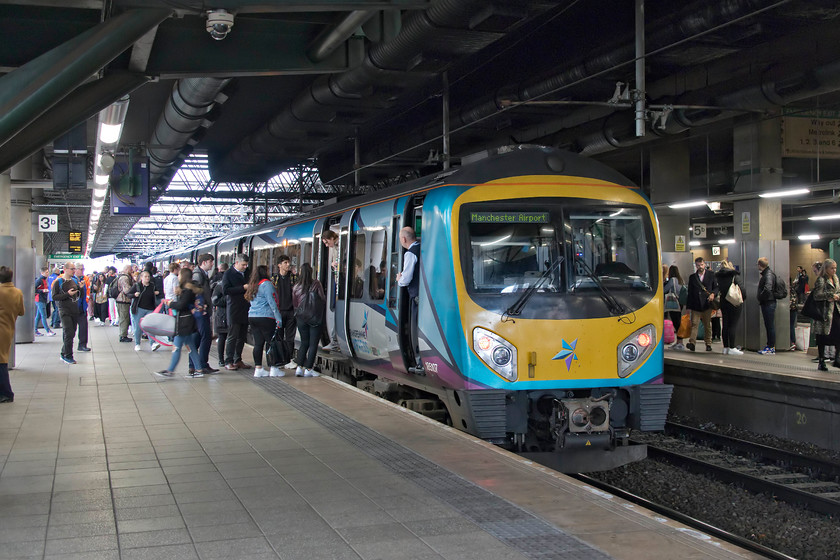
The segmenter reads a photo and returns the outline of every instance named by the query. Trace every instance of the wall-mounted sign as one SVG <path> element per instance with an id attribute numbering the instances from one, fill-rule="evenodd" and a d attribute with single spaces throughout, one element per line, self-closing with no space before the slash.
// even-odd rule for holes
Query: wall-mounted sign
<path id="1" fill-rule="evenodd" d="M 750 212 L 742 212 L 742 217 L 741 221 L 742 227 L 742 234 L 749 234 L 751 230 L 751 221 Z"/>
<path id="2" fill-rule="evenodd" d="M 706 224 L 698 223 L 694 224 L 692 229 L 693 237 L 698 238 L 706 238 L 706 230 L 707 232 Z"/>
<path id="3" fill-rule="evenodd" d="M 58 215 L 42 215 L 44 214 L 38 216 L 38 232 L 58 232 Z"/>
<path id="4" fill-rule="evenodd" d="M 48 255 L 48 260 L 52 262 L 54 261 L 61 262 L 71 260 L 82 260 L 84 256 L 80 254 L 62 253 L 57 253 Z"/>
<path id="5" fill-rule="evenodd" d="M 68 235 L 68 248 L 69 252 L 73 254 L 77 254 L 82 253 L 83 248 L 82 243 L 82 232 L 78 231 L 70 231 Z"/>
<path id="6" fill-rule="evenodd" d="M 721 247 L 719 246 L 712 246 L 712 255 L 715 256 L 719 256 L 721 253 Z"/>
<path id="7" fill-rule="evenodd" d="M 686 250 L 686 235 L 675 235 L 675 252 L 681 252 Z"/>
<path id="8" fill-rule="evenodd" d="M 782 118 L 781 132 L 782 140 L 782 157 L 792 157 L 811 158 L 816 157 L 836 159 L 840 159 L 840 112 L 834 111 L 797 111 L 796 113 Z"/>

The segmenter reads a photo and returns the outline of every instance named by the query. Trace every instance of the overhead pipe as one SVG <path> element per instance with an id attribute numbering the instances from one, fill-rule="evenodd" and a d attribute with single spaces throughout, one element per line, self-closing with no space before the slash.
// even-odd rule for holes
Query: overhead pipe
<path id="1" fill-rule="evenodd" d="M 173 10 L 152 9 L 148 10 L 131 10 L 104 22 L 40 56 L 0 78 L 0 145 L 4 144 L 20 132 L 113 60 L 145 34 L 173 14 Z"/>
<path id="2" fill-rule="evenodd" d="M 324 60 L 334 51 L 348 39 L 363 25 L 379 12 L 372 10 L 358 10 L 352 12 L 347 15 L 336 25 L 326 30 L 316 38 L 307 51 L 308 58 L 313 62 L 320 62 Z"/>

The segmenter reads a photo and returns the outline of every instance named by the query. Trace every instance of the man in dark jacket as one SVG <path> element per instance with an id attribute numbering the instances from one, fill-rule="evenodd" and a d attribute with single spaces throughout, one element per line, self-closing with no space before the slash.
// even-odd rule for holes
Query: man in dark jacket
<path id="1" fill-rule="evenodd" d="M 229 370 L 247 369 L 251 367 L 242 361 L 242 353 L 248 330 L 248 312 L 251 304 L 243 297 L 248 287 L 246 275 L 249 259 L 247 255 L 238 254 L 233 266 L 225 272 L 222 281 L 222 291 L 226 297 L 228 328 L 225 356 L 225 368 Z"/>
<path id="2" fill-rule="evenodd" d="M 774 293 L 774 288 L 776 280 L 776 276 L 769 266 L 769 260 L 765 257 L 760 257 L 757 263 L 760 273 L 760 277 L 758 288 L 757 298 L 760 304 L 764 325 L 766 330 L 767 340 L 766 346 L 758 353 L 766 355 L 775 355 L 775 319 L 776 301 Z"/>
<path id="3" fill-rule="evenodd" d="M 75 263 L 69 262 L 65 264 L 63 275 L 54 281 L 51 287 L 51 293 L 60 313 L 63 330 L 63 345 L 61 353 L 61 360 L 67 364 L 76 364 L 73 355 L 73 343 L 80 314 L 79 302 L 80 296 L 80 288 L 74 280 Z"/>
<path id="4" fill-rule="evenodd" d="M 284 254 L 279 256 L 277 265 L 278 273 L 274 280 L 275 287 L 278 299 L 278 305 L 282 320 L 284 355 L 289 356 L 290 362 L 284 365 L 286 369 L 295 369 L 298 365 L 292 358 L 294 350 L 295 333 L 297 332 L 296 321 L 292 299 L 292 288 L 295 282 L 291 270 L 291 261 L 290 257 Z"/>
<path id="5" fill-rule="evenodd" d="M 689 278 L 687 288 L 687 307 L 690 311 L 691 323 L 691 332 L 687 350 L 694 351 L 700 321 L 704 325 L 704 339 L 707 351 L 712 351 L 711 342 L 712 338 L 711 317 L 713 310 L 711 303 L 714 299 L 717 288 L 715 276 L 712 272 L 706 269 L 703 257 L 696 257 L 695 262 L 695 272 Z"/>
<path id="6" fill-rule="evenodd" d="M 209 354 L 212 341 L 212 327 L 211 323 L 212 309 L 212 293 L 209 275 L 214 267 L 214 258 L 212 254 L 206 253 L 198 256 L 198 266 L 193 269 L 192 283 L 203 289 L 199 298 L 203 309 L 195 315 L 197 331 L 195 335 L 195 342 L 201 364 L 192 364 L 193 369 L 200 370 L 205 374 L 217 373 L 218 369 L 212 368 L 209 363 Z"/>

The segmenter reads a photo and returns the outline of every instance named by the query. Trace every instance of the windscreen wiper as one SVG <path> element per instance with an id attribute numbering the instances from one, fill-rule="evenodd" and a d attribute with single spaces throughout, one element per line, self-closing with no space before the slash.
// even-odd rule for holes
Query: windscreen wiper
<path id="1" fill-rule="evenodd" d="M 541 287 L 544 282 L 551 274 L 564 260 L 564 256 L 558 256 L 554 263 L 542 273 L 540 277 L 523 292 L 521 296 L 517 299 L 515 303 L 506 309 L 502 316 L 502 321 L 505 322 L 510 316 L 519 316 L 532 295 Z"/>
<path id="2" fill-rule="evenodd" d="M 617 316 L 626 315 L 628 312 L 627 308 L 617 300 L 615 296 L 609 291 L 600 279 L 582 259 L 575 257 L 575 263 L 581 265 L 587 276 L 591 279 L 598 289 L 600 297 L 607 307 L 610 313 Z"/>

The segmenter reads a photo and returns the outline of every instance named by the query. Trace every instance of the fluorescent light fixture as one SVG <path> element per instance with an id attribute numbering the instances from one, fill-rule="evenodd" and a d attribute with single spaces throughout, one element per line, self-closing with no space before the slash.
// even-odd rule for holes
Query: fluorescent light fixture
<path id="1" fill-rule="evenodd" d="M 721 203 L 719 202 L 708 202 L 707 205 L 710 211 L 717 212 L 715 211 L 720 211 L 721 207 Z"/>
<path id="2" fill-rule="evenodd" d="M 677 209 L 693 207 L 707 205 L 707 201 L 692 201 L 688 202 L 671 204 L 668 204 L 669 208 L 673 209 Z"/>
<path id="3" fill-rule="evenodd" d="M 798 236 L 799 241 L 800 240 L 818 240 L 822 237 L 818 234 L 803 234 Z"/>
<path id="4" fill-rule="evenodd" d="M 830 215 L 812 216 L 807 219 L 815 221 L 826 220 L 833 220 L 840 219 L 840 214 L 828 214 Z"/>
<path id="5" fill-rule="evenodd" d="M 701 242 L 699 241 L 689 241 L 689 246 L 700 246 L 701 244 Z"/>
<path id="6" fill-rule="evenodd" d="M 790 189 L 774 191 L 770 191 L 765 193 L 760 193 L 758 197 L 765 198 L 769 198 L 782 197 L 802 195 L 810 193 L 810 189 L 806 188 L 793 188 L 795 189 Z"/>
<path id="7" fill-rule="evenodd" d="M 115 144 L 119 140 L 121 133 L 122 123 L 114 124 L 113 125 L 109 124 L 101 123 L 99 133 L 99 140 L 104 144 Z"/>
<path id="8" fill-rule="evenodd" d="M 104 199 L 100 199 L 94 198 L 92 201 L 92 207 L 95 208 L 101 208 L 104 204 Z"/>
<path id="9" fill-rule="evenodd" d="M 723 245 L 735 244 L 735 239 L 720 239 L 719 241 L 718 239 L 718 244 Z"/>
<path id="10" fill-rule="evenodd" d="M 103 175 L 97 174 L 94 176 L 94 180 L 95 184 L 100 185 L 107 185 L 109 181 L 109 176 L 107 175 Z"/>

